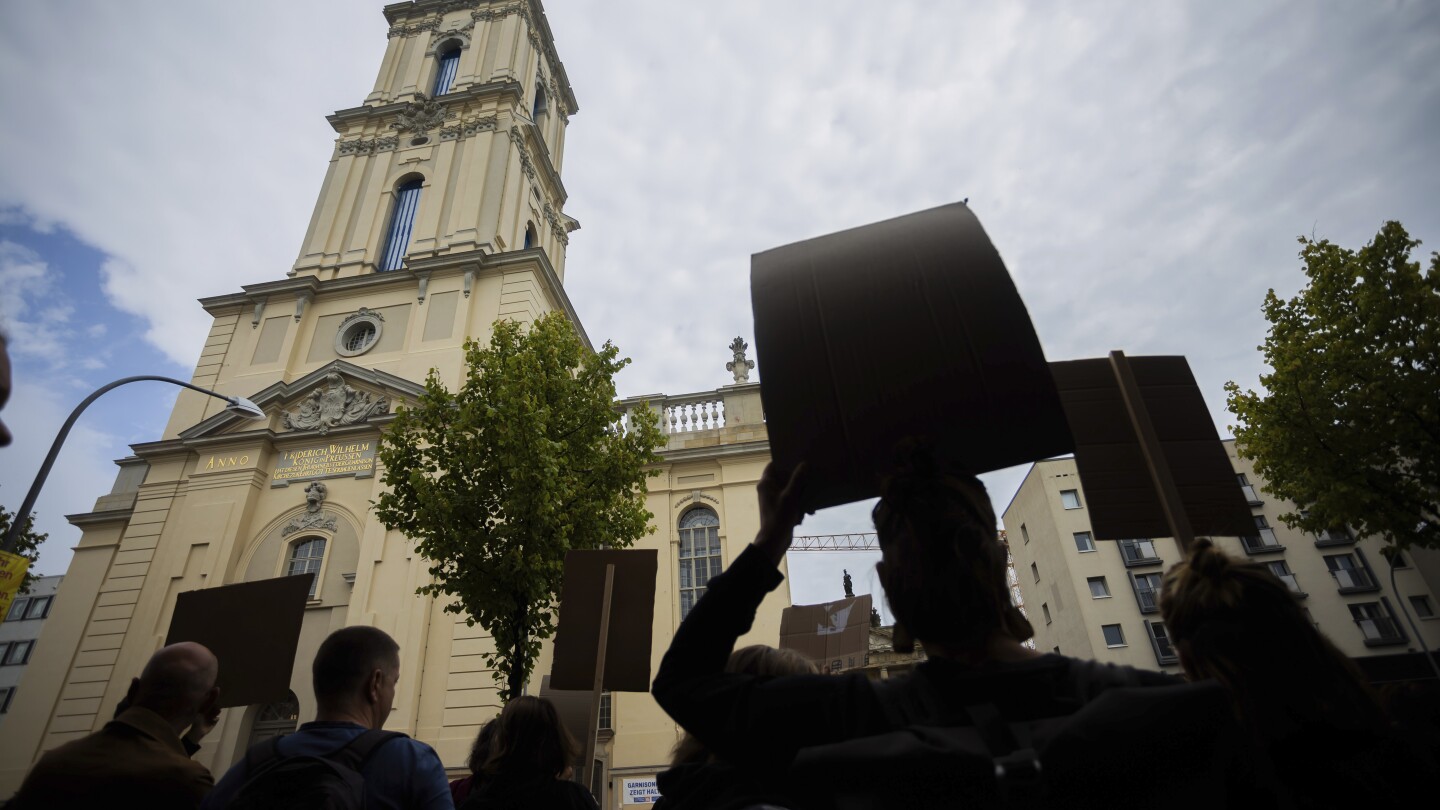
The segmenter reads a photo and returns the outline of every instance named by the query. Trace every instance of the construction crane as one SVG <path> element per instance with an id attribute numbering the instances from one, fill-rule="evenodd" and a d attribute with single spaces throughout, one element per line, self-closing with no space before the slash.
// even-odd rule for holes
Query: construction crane
<path id="1" fill-rule="evenodd" d="M 876 532 L 805 536 L 794 536 L 790 551 L 878 551 L 879 547 Z"/>

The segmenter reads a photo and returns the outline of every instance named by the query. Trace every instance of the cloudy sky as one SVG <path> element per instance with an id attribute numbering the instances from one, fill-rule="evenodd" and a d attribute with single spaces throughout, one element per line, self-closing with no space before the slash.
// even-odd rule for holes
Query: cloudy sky
<path id="1" fill-rule="evenodd" d="M 1011 270 L 1051 360 L 1101 355 L 1108 351 L 1187 354 L 1222 432 L 1224 381 L 1256 384 L 1265 325 L 1258 308 L 1268 287 L 1289 295 L 1302 284 L 1295 237 L 1310 233 L 1358 247 L 1387 219 L 1399 219 L 1430 248 L 1439 243 L 1440 5 L 1422 2 L 951 2 L 550 0 L 547 13 L 582 109 L 571 120 L 565 161 L 566 211 L 584 224 L 571 240 L 566 284 L 590 336 L 613 339 L 635 362 L 621 379 L 622 394 L 708 390 L 728 382 L 726 345 L 736 334 L 753 339 L 748 293 L 749 255 L 764 249 L 968 197 Z M 386 42 L 381 3 L 368 0 L 165 0 L 0 2 L 0 291 L 0 317 L 11 336 L 17 389 L 5 416 L 18 440 L 0 454 L 0 503 L 15 508 L 65 413 L 88 391 L 122 374 L 157 373 L 189 378 L 208 324 L 195 299 L 282 277 L 295 258 L 335 140 L 324 114 L 358 104 L 371 89 Z M 159 438 L 174 392 L 158 384 L 113 392 L 80 423 L 38 505 L 40 526 L 51 533 L 39 569 L 62 573 L 78 534 L 61 515 L 89 510 L 131 442 Z M 842 565 L 868 590 L 868 554 L 794 557 L 797 602 L 837 596 Z M 864 505 L 816 515 L 807 533 L 869 529 Z M 1024 471 L 987 476 L 999 512 Z"/>

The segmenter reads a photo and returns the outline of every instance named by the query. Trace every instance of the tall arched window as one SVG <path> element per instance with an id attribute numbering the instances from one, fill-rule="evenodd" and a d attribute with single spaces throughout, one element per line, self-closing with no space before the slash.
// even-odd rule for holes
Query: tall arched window
<path id="1" fill-rule="evenodd" d="M 454 83 L 457 73 L 461 50 L 459 44 L 452 44 L 439 56 L 436 77 L 431 97 L 442 95 L 449 92 Z"/>
<path id="2" fill-rule="evenodd" d="M 248 745 L 251 746 L 268 739 L 295 731 L 298 723 L 299 706 L 298 701 L 293 692 L 288 692 L 287 697 L 283 700 L 260 707 L 252 727 Z"/>
<path id="3" fill-rule="evenodd" d="M 527 222 L 523 245 L 524 249 L 529 249 L 538 246 L 538 236 L 533 222 Z"/>
<path id="4" fill-rule="evenodd" d="M 308 598 L 314 600 L 318 592 L 319 574 L 324 557 L 326 542 L 323 538 L 306 538 L 298 541 L 292 546 L 286 569 L 286 575 L 312 574 L 312 578 Z"/>
<path id="5" fill-rule="evenodd" d="M 710 579 L 721 572 L 722 562 L 718 530 L 720 523 L 717 514 L 708 507 L 701 506 L 687 511 L 681 516 L 678 527 L 679 532 L 680 613 L 683 620 L 704 591 Z"/>
<path id="6" fill-rule="evenodd" d="M 400 269 L 406 254 L 411 237 L 423 183 L 423 179 L 415 178 L 397 187 L 394 205 L 384 247 L 379 265 L 379 271 L 389 271 Z"/>
<path id="7" fill-rule="evenodd" d="M 534 103 L 532 111 L 532 120 L 537 120 L 548 111 L 548 102 L 543 77 L 537 74 L 536 81 L 536 89 Z"/>

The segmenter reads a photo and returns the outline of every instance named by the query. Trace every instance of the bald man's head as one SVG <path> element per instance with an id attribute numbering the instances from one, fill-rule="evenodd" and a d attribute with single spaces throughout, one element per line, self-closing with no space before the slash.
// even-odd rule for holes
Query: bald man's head
<path id="1" fill-rule="evenodd" d="M 216 685 L 218 674 L 218 660 L 205 646 L 192 642 L 182 642 L 162 648 L 152 656 L 132 689 L 131 705 L 147 708 L 174 722 L 187 722 L 199 711 L 210 708 L 218 696 Z"/>

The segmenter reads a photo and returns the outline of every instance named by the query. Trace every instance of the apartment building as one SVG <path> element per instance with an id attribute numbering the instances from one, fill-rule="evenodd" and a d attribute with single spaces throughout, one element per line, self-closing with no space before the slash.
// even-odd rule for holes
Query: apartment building
<path id="1" fill-rule="evenodd" d="M 1038 649 L 1144 668 L 1179 672 L 1178 657 L 1159 613 L 1160 575 L 1182 557 L 1172 538 L 1139 538 L 1117 541 L 1095 539 L 1089 520 L 1086 495 L 1073 458 L 1058 458 L 1034 463 L 1003 515 L 1018 577 L 1017 585 L 1036 633 Z M 1249 462 L 1238 456 L 1232 439 L 1224 443 L 1256 524 L 1251 536 L 1211 538 L 1226 552 L 1265 566 L 1290 587 L 1316 625 L 1375 682 L 1423 676 L 1429 671 L 1420 655 L 1420 635 L 1432 651 L 1440 647 L 1440 623 L 1433 583 L 1407 554 L 1396 559 L 1392 570 L 1378 538 L 1363 538 L 1342 527 L 1316 535 L 1289 529 L 1278 517 L 1295 509 L 1295 504 L 1270 496 Z"/>
<path id="2" fill-rule="evenodd" d="M 0 724 L 4 720 L 14 702 L 44 624 L 49 615 L 63 575 L 36 577 L 28 592 L 17 596 L 0 624 Z"/>

